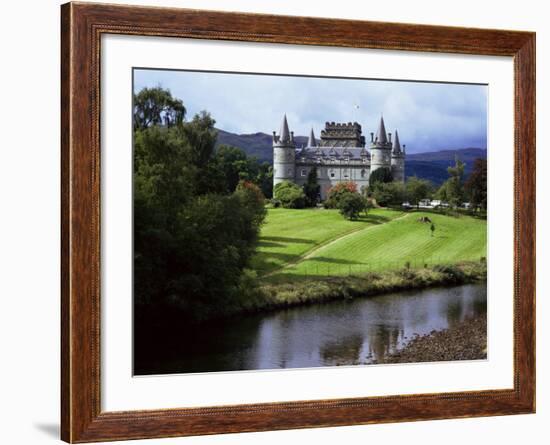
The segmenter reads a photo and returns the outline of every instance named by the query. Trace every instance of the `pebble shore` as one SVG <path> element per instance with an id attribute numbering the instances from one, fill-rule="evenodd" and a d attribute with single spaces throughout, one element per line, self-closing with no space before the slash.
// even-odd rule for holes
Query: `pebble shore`
<path id="1" fill-rule="evenodd" d="M 389 356 L 377 361 L 377 363 L 411 363 L 441 361 L 474 360 L 487 359 L 487 321 L 485 316 L 461 322 L 447 329 L 439 331 L 433 331 L 429 334 L 413 338 L 404 348 Z"/>

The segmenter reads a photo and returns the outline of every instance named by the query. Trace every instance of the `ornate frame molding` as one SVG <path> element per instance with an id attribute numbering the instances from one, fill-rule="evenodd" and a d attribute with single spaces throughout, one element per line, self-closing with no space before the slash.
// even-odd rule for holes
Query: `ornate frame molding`
<path id="1" fill-rule="evenodd" d="M 61 382 L 61 437 L 68 442 L 84 442 L 330 426 L 527 413 L 535 412 L 535 40 L 535 33 L 525 32 L 281 16 L 83 3 L 68 3 L 61 6 L 61 87 L 62 205 L 61 282 L 62 375 Z M 514 389 L 501 390 L 325 400 L 126 412 L 102 412 L 100 408 L 100 168 L 100 62 L 102 34 L 118 34 L 368 48 L 508 56 L 514 57 L 515 81 L 515 127 L 514 348 Z"/>

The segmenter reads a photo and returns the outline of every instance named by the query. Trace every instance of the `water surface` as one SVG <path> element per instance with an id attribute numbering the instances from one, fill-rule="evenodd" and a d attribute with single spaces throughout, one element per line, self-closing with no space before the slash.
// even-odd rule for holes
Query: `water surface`
<path id="1" fill-rule="evenodd" d="M 182 326 L 165 335 L 154 345 L 148 345 L 147 358 L 136 365 L 136 374 L 156 374 L 294 368 L 363 364 L 371 362 L 394 352 L 405 345 L 416 334 L 421 335 L 450 327 L 464 320 L 486 314 L 486 283 L 446 288 L 436 288 L 395 293 L 380 296 L 291 308 L 269 313 L 244 316 L 210 323 L 191 329 Z"/>

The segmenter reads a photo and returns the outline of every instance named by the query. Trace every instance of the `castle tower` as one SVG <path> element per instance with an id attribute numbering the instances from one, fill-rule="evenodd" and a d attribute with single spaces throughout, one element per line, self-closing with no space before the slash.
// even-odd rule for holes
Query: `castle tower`
<path id="1" fill-rule="evenodd" d="M 391 134 L 387 135 L 383 118 L 382 116 L 381 118 L 375 138 L 373 133 L 371 133 L 371 144 L 370 148 L 371 154 L 371 174 L 376 170 L 380 168 L 386 168 L 391 169 L 391 153 L 392 151 Z"/>
<path id="2" fill-rule="evenodd" d="M 393 180 L 399 182 L 405 182 L 405 152 L 401 148 L 401 147 L 397 130 L 396 130 L 393 144 L 391 160 L 391 168 Z"/>
<path id="3" fill-rule="evenodd" d="M 278 136 L 274 130 L 273 135 L 273 183 L 274 187 L 279 183 L 285 181 L 285 180 L 294 182 L 295 176 L 295 153 L 296 145 L 295 145 L 293 132 L 290 133 L 285 113 L 281 126 L 279 135 Z"/>

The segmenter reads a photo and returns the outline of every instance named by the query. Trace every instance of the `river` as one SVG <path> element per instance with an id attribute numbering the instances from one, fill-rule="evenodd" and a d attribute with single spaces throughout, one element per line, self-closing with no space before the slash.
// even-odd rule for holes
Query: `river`
<path id="1" fill-rule="evenodd" d="M 395 293 L 372 297 L 291 308 L 274 312 L 244 316 L 222 321 L 211 322 L 193 330 L 182 328 L 175 331 L 158 343 L 153 355 L 140 366 L 139 374 L 157 374 L 293 368 L 362 364 L 370 362 L 393 352 L 402 347 L 416 334 L 421 335 L 449 327 L 465 319 L 486 314 L 486 283 L 480 283 L 447 288 L 434 288 Z"/>

